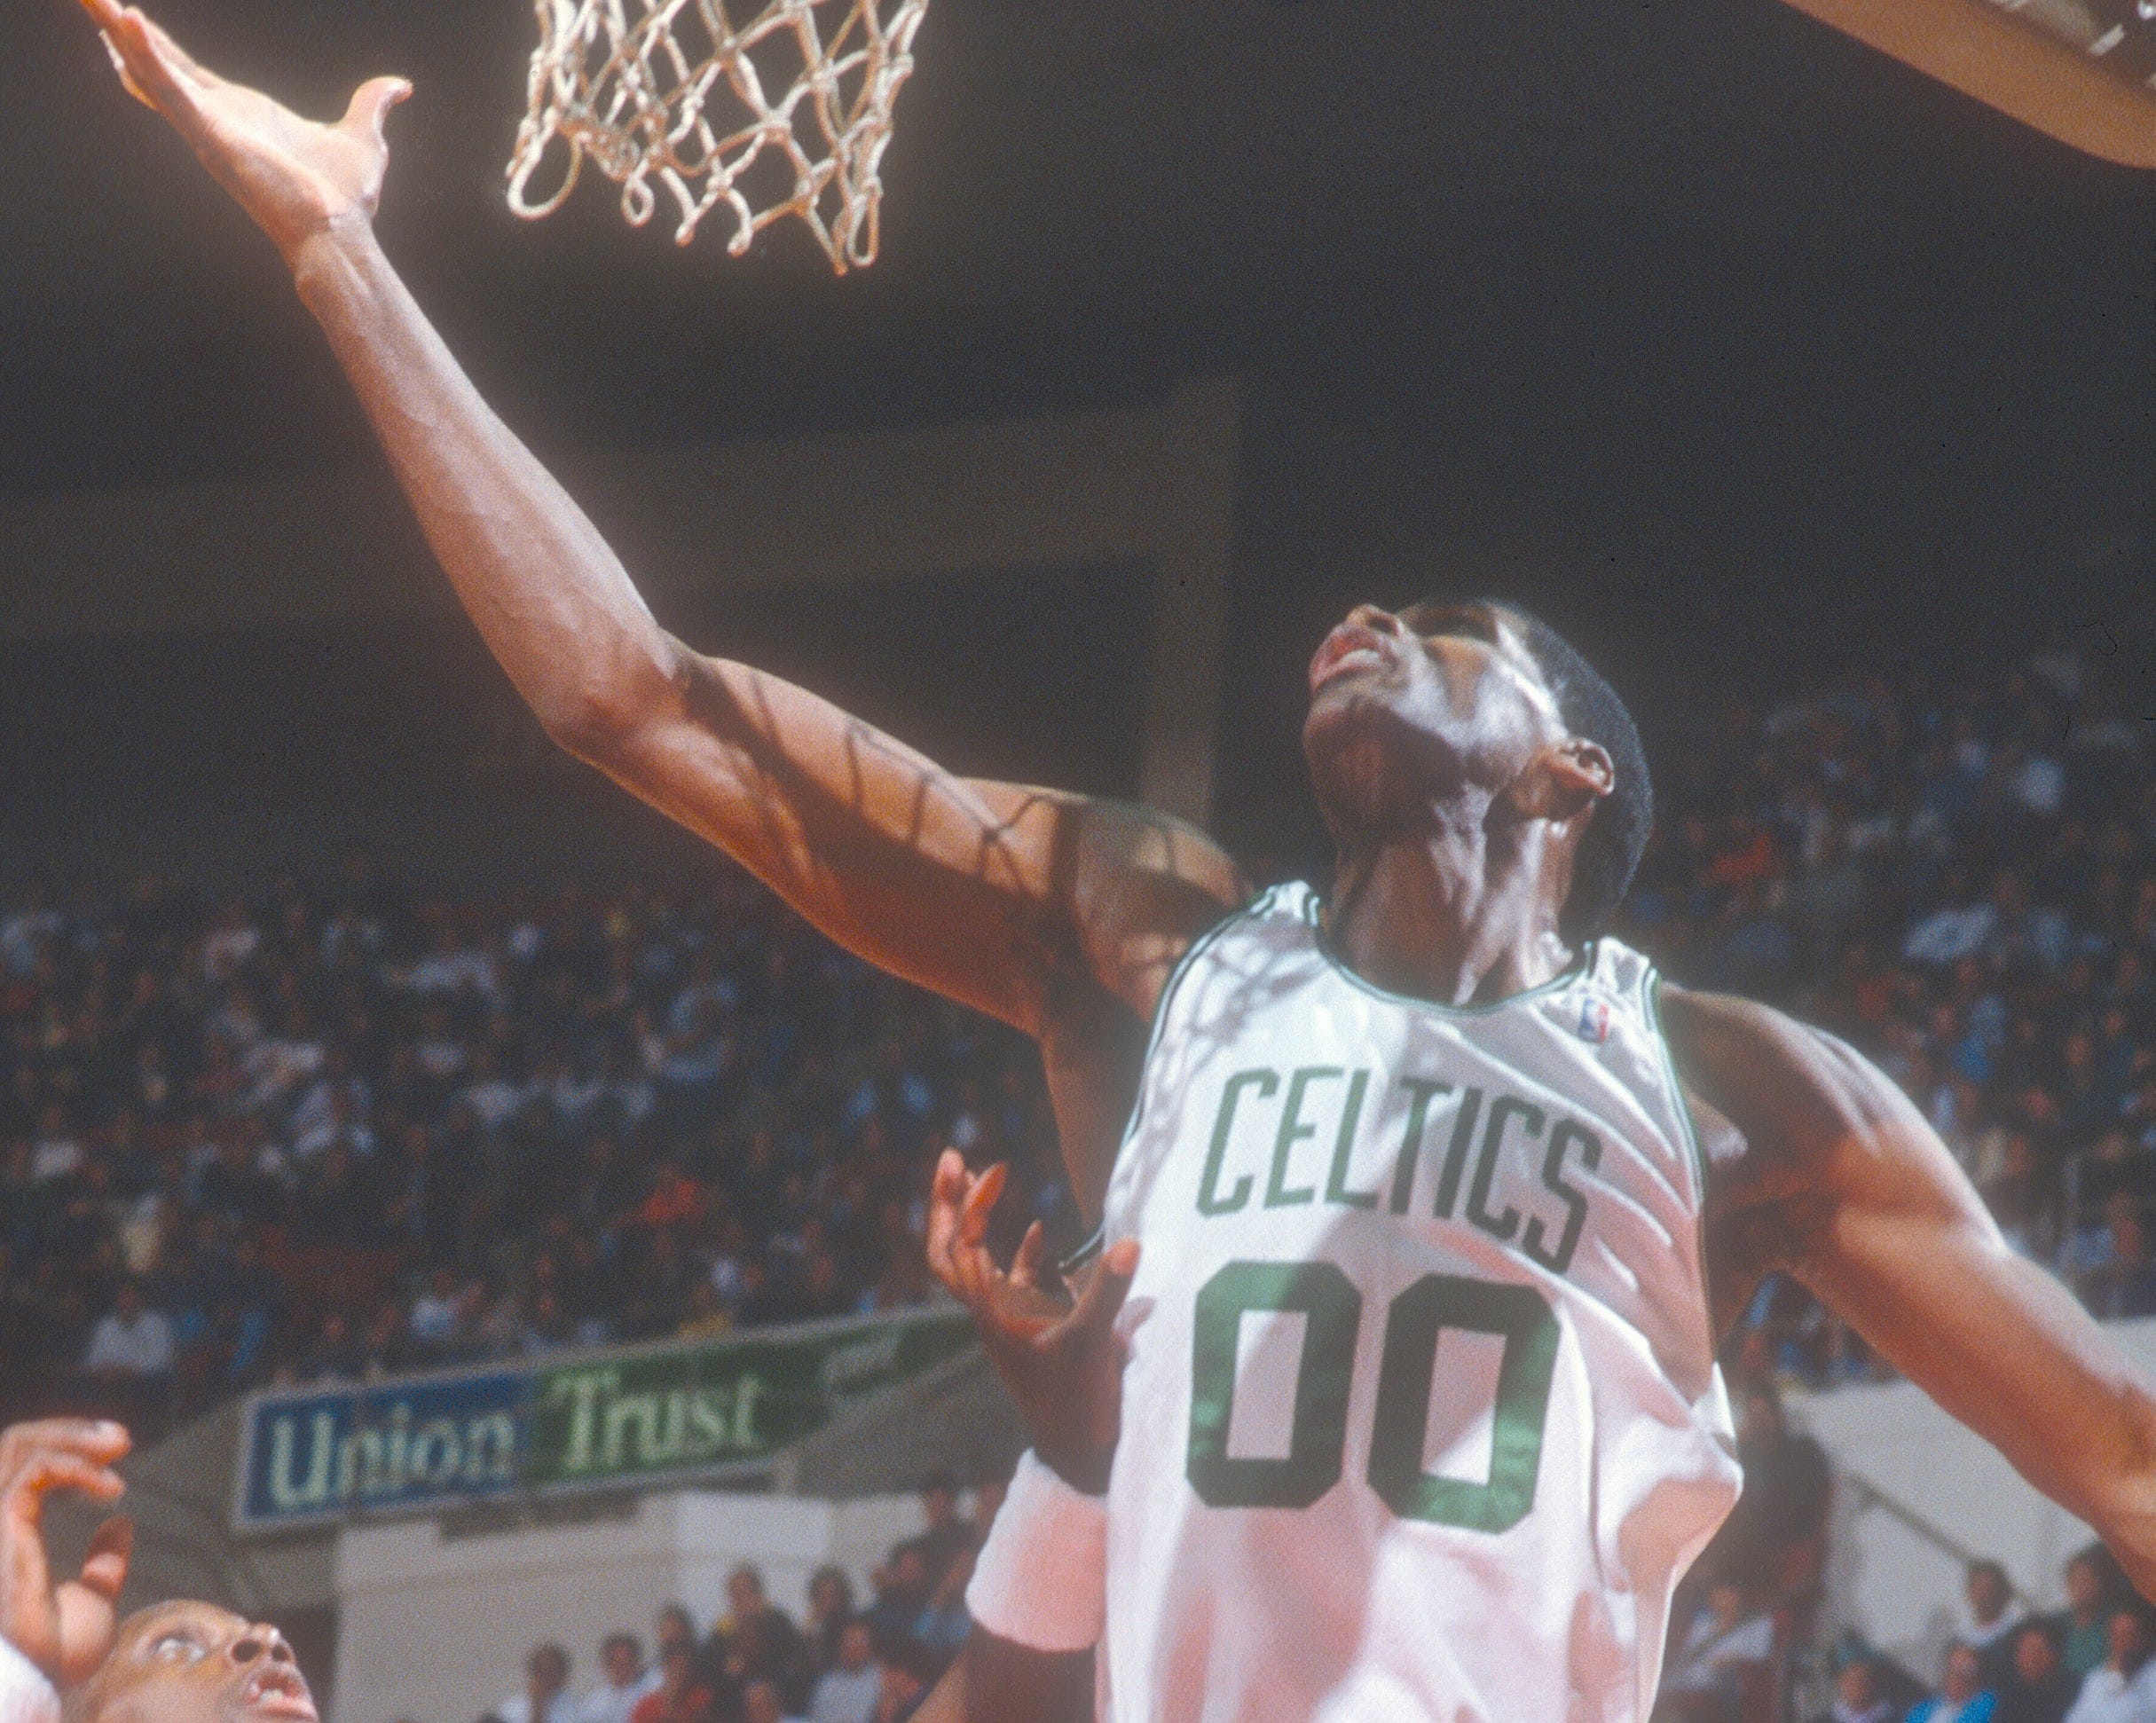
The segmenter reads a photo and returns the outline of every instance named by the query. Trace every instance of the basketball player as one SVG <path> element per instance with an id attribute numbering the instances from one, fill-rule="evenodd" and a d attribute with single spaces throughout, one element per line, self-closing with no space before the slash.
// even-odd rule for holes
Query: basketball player
<path id="1" fill-rule="evenodd" d="M 113 1466 L 128 1452 L 129 1434 L 117 1424 L 52 1420 L 14 1426 L 0 1433 L 0 1723 L 317 1723 L 317 1710 L 291 1650 L 278 1631 L 203 1601 L 177 1601 L 152 1606 L 117 1624 L 114 1605 L 125 1582 L 132 1532 L 125 1520 L 109 1520 L 94 1537 L 80 1579 L 53 1583 L 42 1530 L 43 1506 L 54 1491 L 73 1491 L 109 1504 L 125 1487 Z"/>
<path id="2" fill-rule="evenodd" d="M 1102 1625 L 1098 1706 L 1107 1718 L 1638 1720 L 1652 1701 L 1671 1591 L 1739 1487 L 1714 1341 L 1767 1269 L 1792 1271 L 2043 1489 L 2097 1528 L 2144 1590 L 2156 1583 L 2156 1398 L 2057 1283 L 2010 1251 L 1941 1145 L 1892 1082 L 1843 1044 L 1757 1004 L 1660 987 L 1646 962 L 1599 933 L 1628 884 L 1649 825 L 1648 775 L 1630 717 L 1601 678 L 1547 627 L 1489 603 L 1356 609 L 1313 658 L 1304 751 L 1339 858 L 1326 895 L 1288 885 L 1253 900 L 1235 864 L 1200 832 L 1140 809 L 955 775 L 795 686 L 689 649 L 660 629 L 594 527 L 476 394 L 382 255 L 372 228 L 400 81 L 368 83 L 336 125 L 315 125 L 199 67 L 135 9 L 86 0 L 136 93 L 163 114 L 281 251 L 375 428 L 438 558 L 489 645 L 555 740 L 729 854 L 838 943 L 898 974 L 1020 1027 L 1039 1042 L 1075 1194 L 1134 1276 L 1117 1327 L 1129 1349 L 1112 1458 L 1097 1440 L 1006 1506 L 1012 1523 L 1094 1563 L 1079 1585 L 980 1587 L 982 1623 L 1011 1643 L 1069 1651 L 1026 1607 L 1089 1596 Z"/>

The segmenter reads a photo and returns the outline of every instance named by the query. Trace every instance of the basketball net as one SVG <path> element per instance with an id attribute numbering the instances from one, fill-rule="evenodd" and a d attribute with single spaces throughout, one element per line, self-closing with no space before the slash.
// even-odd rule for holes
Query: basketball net
<path id="1" fill-rule="evenodd" d="M 729 252 L 742 256 L 766 225 L 790 215 L 806 222 L 838 273 L 872 263 L 879 248 L 880 161 L 889 140 L 895 95 L 914 67 L 910 49 L 929 0 L 533 0 L 542 38 L 531 65 L 528 108 L 509 169 L 509 206 L 527 219 L 550 215 L 573 193 L 585 158 L 621 186 L 625 218 L 641 227 L 653 216 L 662 185 L 680 208 L 676 241 L 688 245 L 704 216 L 723 204 L 733 217 Z M 530 188 L 558 139 L 569 151 L 564 179 L 552 195 L 535 200 Z"/>

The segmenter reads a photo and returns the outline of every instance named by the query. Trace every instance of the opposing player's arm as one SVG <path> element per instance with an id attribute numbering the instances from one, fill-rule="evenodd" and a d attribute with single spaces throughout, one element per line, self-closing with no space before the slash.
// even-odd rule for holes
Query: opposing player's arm
<path id="1" fill-rule="evenodd" d="M 914 1715 L 915 1723 L 1079 1723 L 1091 1715 L 1094 1688 L 1093 1653 L 1050 1654 L 1017 1645 L 976 1628 L 948 1671 Z"/>
<path id="2" fill-rule="evenodd" d="M 1750 1255 L 1754 1268 L 1782 1267 L 1802 1281 L 1948 1411 L 1993 1443 L 2033 1483 L 2098 1530 L 2144 1593 L 2156 1595 L 2156 1392 L 2054 1277 L 2011 1250 L 1940 1138 L 1894 1082 L 1845 1043 L 1751 1002 L 1668 990 L 1664 1015 L 1683 1076 L 1745 1137 L 1743 1165 L 1719 1180 L 1709 1214 L 1724 1247 Z"/>
<path id="3" fill-rule="evenodd" d="M 963 780 L 814 695 L 744 665 L 699 656 L 661 629 L 594 525 L 481 398 L 382 255 L 371 227 L 388 160 L 382 122 L 409 88 L 386 78 L 364 86 L 337 125 L 318 126 L 200 67 L 138 12 L 111 0 L 83 0 L 112 44 L 131 89 L 165 116 L 281 250 L 375 429 L 434 551 L 486 641 L 553 738 L 749 867 L 823 931 L 867 959 L 1040 1035 L 1090 989 L 1145 1014 L 1182 945 L 1243 893 L 1235 869 L 1203 835 L 1161 815 L 1007 785 Z"/>

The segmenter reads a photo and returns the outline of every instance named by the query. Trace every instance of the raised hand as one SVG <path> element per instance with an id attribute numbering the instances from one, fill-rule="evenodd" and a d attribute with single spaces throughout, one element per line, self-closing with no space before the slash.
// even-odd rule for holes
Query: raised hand
<path id="1" fill-rule="evenodd" d="M 411 85 L 398 78 L 376 78 L 359 87 L 342 119 L 330 126 L 303 120 L 256 90 L 224 80 L 198 65 L 138 9 L 113 0 L 81 0 L 96 22 L 129 91 L 165 117 L 224 187 L 292 262 L 308 240 L 348 223 L 367 224 L 377 209 L 389 156 L 383 126 L 389 110 L 411 94 Z"/>
<path id="2" fill-rule="evenodd" d="M 1139 1248 L 1135 1240 L 1121 1240 L 1089 1267 L 1075 1302 L 1046 1290 L 1040 1282 L 1046 1236 L 1038 1222 L 1028 1229 L 1008 1271 L 999 1267 L 985 1244 L 988 1221 L 1007 1182 L 1007 1168 L 1000 1164 L 976 1176 L 956 1152 L 946 1150 L 935 1171 L 929 1213 L 927 1254 L 932 1272 L 968 1308 L 999 1376 L 1014 1396 L 1041 1458 L 1074 1485 L 1097 1492 L 1105 1488 L 1119 1432 L 1125 1346 L 1114 1325 L 1137 1270 Z"/>
<path id="3" fill-rule="evenodd" d="M 101 1503 L 115 1500 L 126 1487 L 113 1467 L 130 1448 L 130 1434 L 117 1423 L 51 1420 L 15 1425 L 0 1434 L 0 1634 L 62 1688 L 85 1679 L 103 1663 L 114 1641 L 118 1597 L 125 1580 L 132 1542 L 132 1524 L 123 1518 L 108 1519 L 94 1536 L 80 1579 L 53 1583 L 43 1533 L 42 1513 L 45 1499 L 55 1490 L 75 1490 Z"/>

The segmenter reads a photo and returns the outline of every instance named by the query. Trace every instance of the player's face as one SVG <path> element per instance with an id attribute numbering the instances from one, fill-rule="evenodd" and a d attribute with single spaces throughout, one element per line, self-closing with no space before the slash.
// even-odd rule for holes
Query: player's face
<path id="1" fill-rule="evenodd" d="M 1337 838 L 1412 827 L 1427 820 L 1429 806 L 1473 786 L 1498 792 L 1515 782 L 1541 753 L 1566 735 L 1554 702 L 1511 616 L 1490 605 L 1432 602 L 1394 613 L 1372 605 L 1359 605 L 1322 642 L 1310 666 L 1310 704 L 1304 728 L 1304 748 L 1318 803 Z"/>
<path id="2" fill-rule="evenodd" d="M 162 1605 L 140 1612 L 122 1625 L 112 1653 L 93 1680 L 93 1697 L 83 1714 L 95 1723 L 319 1723 L 314 1700 L 287 1645 L 278 1631 L 206 1603 L 188 1601 Z"/>

